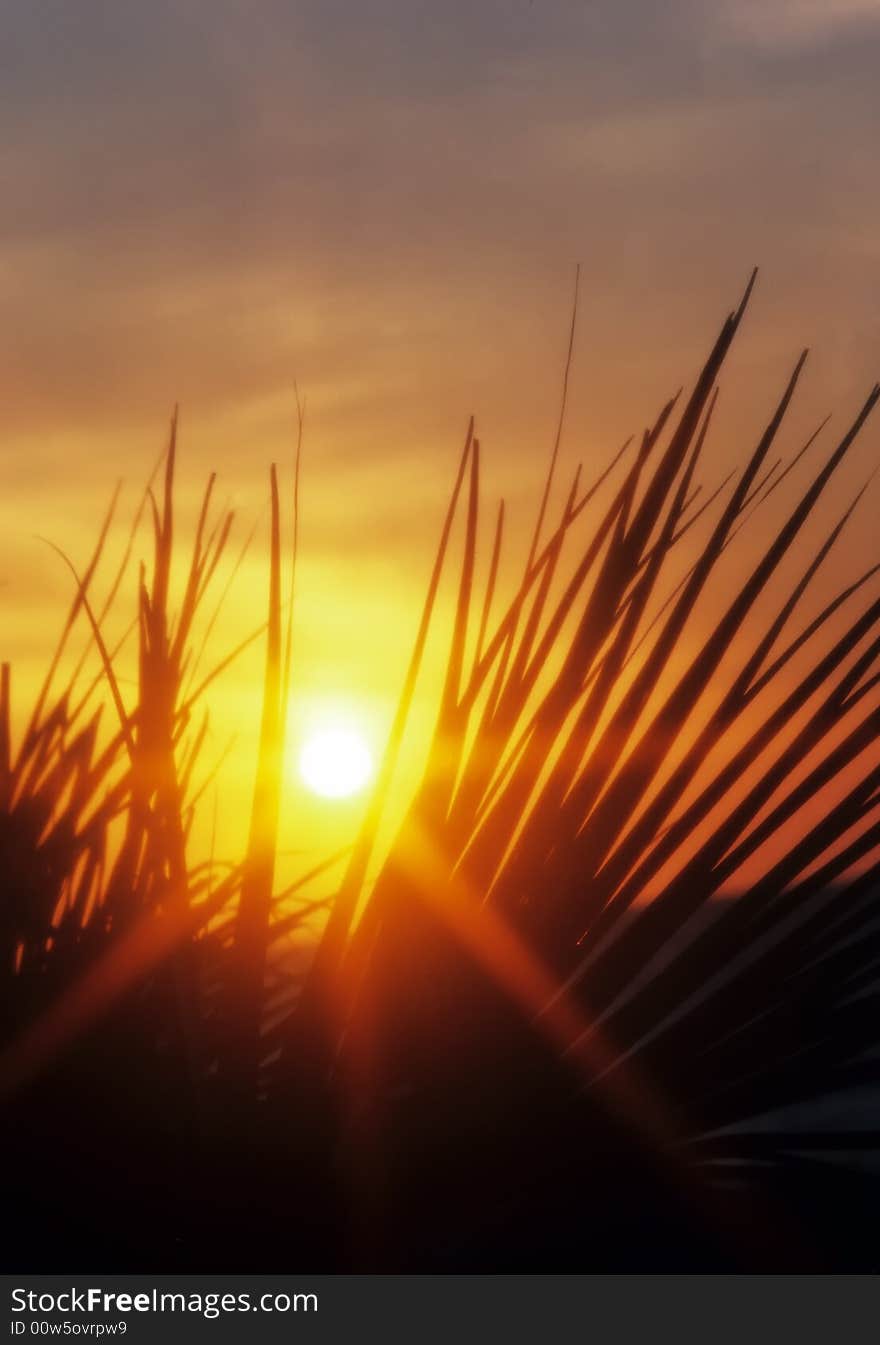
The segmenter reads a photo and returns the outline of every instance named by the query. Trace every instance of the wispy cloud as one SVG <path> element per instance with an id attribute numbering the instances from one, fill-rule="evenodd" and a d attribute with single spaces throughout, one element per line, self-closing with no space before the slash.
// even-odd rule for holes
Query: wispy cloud
<path id="1" fill-rule="evenodd" d="M 855 30 L 871 29 L 876 37 L 880 34 L 880 3 L 876 0 L 725 0 L 720 5 L 708 7 L 707 14 L 716 20 L 721 30 L 734 39 L 759 47 L 778 48 L 803 48 L 847 37 Z"/>
<path id="2" fill-rule="evenodd" d="M 462 0 L 262 0 L 157 0 L 153 3 L 47 0 L 5 10 L 0 37 L 2 171 L 0 385 L 9 453 L 5 469 L 6 509 L 20 515 L 15 490 L 40 490 L 63 518 L 67 491 L 89 489 L 121 461 L 126 473 L 142 471 L 174 399 L 183 402 L 187 452 L 243 481 L 286 445 L 293 376 L 313 394 L 311 506 L 330 527 L 339 472 L 358 474 L 358 499 L 410 537 L 467 412 L 480 413 L 487 444 L 502 445 L 507 490 L 529 494 L 553 417 L 571 272 L 582 261 L 585 293 L 570 421 L 572 454 L 598 453 L 653 411 L 657 399 L 688 376 L 725 305 L 754 261 L 765 263 L 764 315 L 753 332 L 758 408 L 797 343 L 817 334 L 817 395 L 824 407 L 854 394 L 874 357 L 877 212 L 874 133 L 880 103 L 868 32 L 878 5 L 779 0 L 704 5 L 692 0 L 489 0 L 477 6 Z M 401 473 L 399 493 L 381 488 L 388 464 Z M 639 405 L 627 390 L 638 373 Z"/>

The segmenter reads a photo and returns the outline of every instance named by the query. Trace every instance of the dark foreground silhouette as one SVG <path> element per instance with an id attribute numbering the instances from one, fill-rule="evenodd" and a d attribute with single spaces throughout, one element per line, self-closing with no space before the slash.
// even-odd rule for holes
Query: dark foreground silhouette
<path id="1" fill-rule="evenodd" d="M 537 1271 L 632 1270 L 861 1270 L 876 1269 L 880 782 L 880 603 L 872 564 L 821 605 L 811 601 L 815 578 L 844 535 L 864 486 L 840 516 L 822 521 L 826 487 L 851 456 L 879 396 L 876 387 L 841 440 L 776 449 L 805 362 L 802 357 L 743 469 L 703 495 L 699 479 L 724 361 L 750 297 L 727 320 L 689 398 L 674 400 L 584 488 L 578 470 L 556 524 L 547 523 L 559 435 L 520 585 L 495 613 L 505 511 L 499 509 L 481 600 L 476 600 L 481 446 L 469 428 L 389 746 L 359 834 L 329 904 L 306 901 L 301 884 L 279 894 L 274 877 L 293 616 L 282 601 L 281 494 L 273 468 L 264 701 L 249 844 L 238 862 L 192 862 L 187 839 L 205 786 L 197 773 L 207 729 L 200 697 L 228 660 L 196 676 L 213 619 L 201 615 L 232 530 L 231 516 L 212 522 L 209 483 L 178 607 L 169 598 L 174 561 L 175 421 L 159 493 L 151 483 L 141 507 L 153 518 L 153 561 L 139 585 L 137 695 L 126 700 L 108 627 L 140 520 L 103 602 L 94 593 L 111 516 L 76 590 L 57 654 L 20 741 L 12 747 L 9 667 L 0 683 L 0 840 L 3 1043 L 0 1058 L 6 1258 L 9 1269 Z M 464 535 L 447 671 L 425 775 L 360 916 L 356 919 L 458 512 Z M 781 509 L 732 584 L 723 557 L 772 496 Z M 321 914 L 323 929 L 306 974 L 290 971 L 279 952 L 292 926 Z M 83 689 L 84 662 L 56 689 L 62 651 L 83 625 L 98 672 Z M 296 561 L 297 470 L 294 475 L 291 570 Z M 806 542 L 809 519 L 823 525 L 819 546 Z"/>

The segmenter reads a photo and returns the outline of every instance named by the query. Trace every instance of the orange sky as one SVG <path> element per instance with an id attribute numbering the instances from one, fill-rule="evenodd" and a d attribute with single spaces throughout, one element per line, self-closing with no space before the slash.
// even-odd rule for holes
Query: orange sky
<path id="1" fill-rule="evenodd" d="M 786 442 L 789 449 L 830 409 L 841 431 L 880 369 L 877 129 L 880 5 L 872 0 L 724 0 L 720 3 L 556 0 L 347 0 L 163 0 L 155 3 L 37 0 L 0 19 L 2 213 L 0 217 L 0 383 L 6 431 L 0 521 L 0 599 L 18 692 L 46 656 L 52 626 L 69 593 L 68 578 L 37 532 L 84 558 L 114 479 L 124 477 L 131 506 L 162 441 L 171 404 L 181 402 L 181 485 L 191 500 L 212 468 L 249 529 L 264 507 L 268 462 L 289 457 L 294 421 L 293 378 L 307 395 L 297 677 L 304 700 L 354 702 L 378 741 L 398 688 L 468 412 L 475 411 L 487 456 L 487 501 L 504 491 L 515 539 L 527 525 L 553 433 L 575 261 L 582 263 L 582 302 L 563 465 L 598 463 L 692 375 L 755 262 L 763 267 L 758 293 L 727 371 L 706 476 L 714 485 L 748 448 L 802 345 L 814 348 Z M 229 676 L 217 701 L 217 750 L 230 726 L 248 742 L 256 711 L 253 656 Z M 257 546 L 235 590 L 224 638 L 232 641 L 260 605 L 265 551 Z M 875 425 L 831 497 L 842 503 L 877 458 Z M 876 496 L 854 525 L 848 558 L 873 550 Z M 311 849 L 321 820 L 307 815 L 291 845 Z"/>

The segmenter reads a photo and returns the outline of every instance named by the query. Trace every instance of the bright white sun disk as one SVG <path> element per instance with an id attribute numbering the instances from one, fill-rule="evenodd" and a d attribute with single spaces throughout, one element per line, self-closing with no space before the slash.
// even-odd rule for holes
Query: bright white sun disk
<path id="1" fill-rule="evenodd" d="M 299 765 L 302 778 L 312 792 L 326 798 L 343 798 L 353 795 L 363 788 L 372 774 L 373 764 L 369 750 L 362 736 L 356 730 L 340 727 L 330 727 L 314 732 L 308 737 L 301 752 Z"/>

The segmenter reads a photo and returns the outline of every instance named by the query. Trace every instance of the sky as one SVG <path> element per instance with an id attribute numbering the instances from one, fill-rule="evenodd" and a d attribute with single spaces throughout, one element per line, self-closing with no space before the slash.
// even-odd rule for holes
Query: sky
<path id="1" fill-rule="evenodd" d="M 755 264 L 762 266 L 758 292 L 723 382 L 711 466 L 719 478 L 749 447 L 802 346 L 812 347 L 808 376 L 793 417 L 797 433 L 831 410 L 842 428 L 880 372 L 880 183 L 876 171 L 880 3 L 872 0 L 479 0 L 105 0 L 0 0 L 0 299 L 0 393 L 4 410 L 3 492 L 0 496 L 0 602 L 20 697 L 48 652 L 53 619 L 69 595 L 69 577 L 37 535 L 51 537 L 82 562 L 116 478 L 135 500 L 179 402 L 182 501 L 193 501 L 211 469 L 247 528 L 264 518 L 269 462 L 290 463 L 297 384 L 309 403 L 303 472 L 298 671 L 304 696 L 373 705 L 380 728 L 399 684 L 468 414 L 475 413 L 486 456 L 486 497 L 505 493 L 515 541 L 530 515 L 554 431 L 576 262 L 581 264 L 581 300 L 563 464 L 597 464 L 690 379 Z M 234 620 L 245 623 L 261 600 L 264 526 L 232 599 Z M 254 715 L 246 661 L 220 710 L 230 719 Z M 842 493 L 876 460 L 876 427 Z M 853 546 L 871 546 L 871 509 L 855 525 Z"/>

